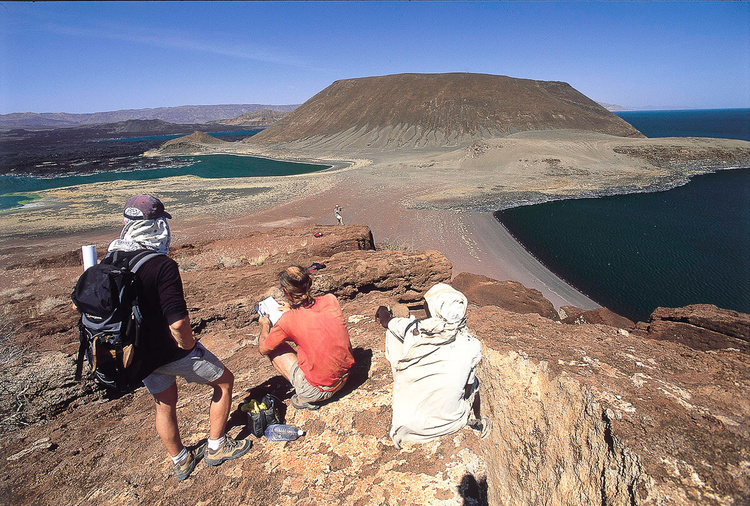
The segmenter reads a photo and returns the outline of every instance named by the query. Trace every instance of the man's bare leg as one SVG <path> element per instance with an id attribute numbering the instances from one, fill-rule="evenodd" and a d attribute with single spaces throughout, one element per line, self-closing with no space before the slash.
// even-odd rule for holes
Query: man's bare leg
<path id="1" fill-rule="evenodd" d="M 163 392 L 153 395 L 156 405 L 156 419 L 155 423 L 157 433 L 171 456 L 176 457 L 183 449 L 178 425 L 177 421 L 176 408 L 178 393 L 176 382 L 174 383 L 168 389 Z"/>
<path id="2" fill-rule="evenodd" d="M 278 372 L 291 383 L 291 376 L 290 372 L 292 367 L 297 363 L 298 359 L 294 350 L 288 344 L 282 344 L 274 350 L 274 352 L 268 356 L 277 372 Z"/>
<path id="3" fill-rule="evenodd" d="M 214 389 L 209 411 L 209 419 L 210 425 L 209 438 L 213 440 L 219 439 L 225 435 L 227 423 L 231 407 L 234 378 L 233 373 L 225 367 L 222 376 L 213 382 L 209 383 Z"/>

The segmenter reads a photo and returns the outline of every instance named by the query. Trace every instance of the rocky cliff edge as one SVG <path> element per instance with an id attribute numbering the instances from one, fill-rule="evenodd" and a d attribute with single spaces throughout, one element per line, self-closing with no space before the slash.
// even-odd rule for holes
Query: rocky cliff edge
<path id="1" fill-rule="evenodd" d="M 214 502 L 250 504 L 746 504 L 750 493 L 750 404 L 746 399 L 750 378 L 748 353 L 722 339 L 710 350 L 679 338 L 688 325 L 746 343 L 747 316 L 708 306 L 659 311 L 650 322 L 631 325 L 610 315 L 567 309 L 564 315 L 552 313 L 535 291 L 505 282 L 463 274 L 456 278 L 470 298 L 468 324 L 482 342 L 483 359 L 479 371 L 482 414 L 493 419 L 493 431 L 484 441 L 469 427 L 432 443 L 396 449 L 389 439 L 392 376 L 384 355 L 383 330 L 373 317 L 378 304 L 422 317 L 421 296 L 433 283 L 451 280 L 451 265 L 440 252 L 376 251 L 368 227 L 316 227 L 309 229 L 280 229 L 234 239 L 176 245 L 171 254 L 180 264 L 194 332 L 236 375 L 230 435 L 253 439 L 251 454 L 213 469 L 200 464 L 190 479 L 180 483 L 172 476 L 170 462 L 153 428 L 153 401 L 144 388 L 118 398 L 108 398 L 90 382 L 73 382 L 77 322 L 67 297 L 80 270 L 77 251 L 5 269 L 3 280 L 4 331 L 1 341 L 3 459 L 0 465 L 0 496 L 5 504 L 206 504 Z M 309 265 L 316 261 L 327 265 L 315 275 L 315 289 L 334 293 L 341 299 L 357 362 L 347 388 L 316 412 L 297 411 L 289 405 L 290 387 L 257 352 L 258 323 L 253 307 L 276 282 L 276 273 L 289 263 Z M 285 420 L 304 429 L 307 435 L 294 442 L 276 443 L 249 436 L 239 404 L 270 390 L 285 400 Z M 185 443 L 194 445 L 207 437 L 209 392 L 204 387 L 179 383 L 178 418 Z M 664 321 L 679 323 L 665 331 Z"/>

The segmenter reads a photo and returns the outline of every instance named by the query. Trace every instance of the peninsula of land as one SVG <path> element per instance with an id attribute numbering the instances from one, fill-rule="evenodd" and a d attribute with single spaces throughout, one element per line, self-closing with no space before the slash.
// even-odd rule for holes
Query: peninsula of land
<path id="1" fill-rule="evenodd" d="M 68 249 L 84 242 L 106 243 L 117 224 L 118 207 L 131 193 L 154 192 L 174 211 L 177 242 L 220 237 L 272 227 L 336 224 L 333 207 L 341 204 L 345 223 L 369 225 L 377 241 L 395 248 L 440 250 L 453 262 L 455 272 L 465 271 L 519 282 L 542 293 L 558 307 L 569 304 L 590 310 L 598 305 L 557 278 L 520 247 L 491 214 L 498 209 L 551 200 L 661 190 L 685 183 L 695 175 L 726 168 L 750 166 L 749 141 L 699 138 L 647 138 L 623 120 L 564 83 L 536 81 L 478 74 L 400 75 L 338 81 L 259 134 L 237 142 L 226 142 L 199 132 L 167 142 L 144 156 L 224 153 L 327 164 L 330 170 L 297 176 L 214 180 L 185 177 L 152 181 L 103 183 L 45 191 L 35 210 L 3 213 L 0 241 L 3 251 L 36 252 L 39 244 L 55 240 Z"/>
<path id="2" fill-rule="evenodd" d="M 225 142 L 198 133 L 170 141 L 148 155 L 226 153 L 325 163 L 330 169 L 298 176 L 222 179 L 187 177 L 100 183 L 46 190 L 32 208 L 0 213 L 0 285 L 5 319 L 0 329 L 1 435 L 0 496 L 12 504 L 155 503 L 214 501 L 262 504 L 501 504 L 512 496 L 517 504 L 743 504 L 749 495 L 750 408 L 745 397 L 750 384 L 750 315 L 702 304 L 655 310 L 648 322 L 632 322 L 595 305 L 541 267 L 493 219 L 495 209 L 545 200 L 669 188 L 705 171 L 750 166 L 750 142 L 709 139 L 648 139 L 567 85 L 489 76 L 453 74 L 390 76 L 337 82 L 271 127 L 245 141 Z M 230 436 L 251 439 L 241 404 L 273 392 L 285 404 L 285 422 L 304 429 L 306 437 L 282 444 L 255 437 L 250 455 L 213 469 L 200 463 L 188 482 L 177 482 L 149 417 L 154 398 L 144 389 L 110 400 L 90 380 L 73 381 L 78 347 L 77 313 L 70 306 L 70 290 L 81 271 L 80 245 L 95 244 L 101 254 L 121 229 L 123 201 L 141 191 L 158 195 L 173 216 L 171 256 L 179 263 L 194 334 L 236 374 Z M 438 282 L 449 282 L 468 296 L 467 325 L 482 341 L 482 358 L 477 373 L 481 391 L 481 416 L 492 420 L 492 429 L 485 439 L 468 427 L 434 442 L 398 450 L 389 439 L 393 384 L 382 327 L 373 314 L 381 304 L 421 319 L 423 294 Z M 357 361 L 347 383 L 332 402 L 315 411 L 293 409 L 289 385 L 258 352 L 259 318 L 254 308 L 286 265 L 324 263 L 315 274 L 315 291 L 339 297 Z M 208 437 L 204 386 L 180 385 L 180 420 L 188 445 L 198 445 Z M 341 205 L 344 226 L 337 226 L 333 209 Z"/>

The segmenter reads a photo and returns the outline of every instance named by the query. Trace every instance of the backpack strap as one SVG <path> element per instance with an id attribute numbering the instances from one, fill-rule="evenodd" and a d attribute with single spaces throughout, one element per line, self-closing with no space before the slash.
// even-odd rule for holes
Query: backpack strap
<path id="1" fill-rule="evenodd" d="M 414 328 L 413 333 L 414 331 L 414 336 L 415 335 L 419 334 L 418 325 L 421 320 L 419 319 L 414 319 L 407 325 L 404 331 L 403 336 L 399 336 L 394 333 L 392 333 L 397 339 L 403 343 L 405 339 L 406 334 L 408 333 L 410 329 Z"/>
<path id="2" fill-rule="evenodd" d="M 88 347 L 87 338 L 81 319 L 79 317 L 79 347 L 78 354 L 76 362 L 76 370 L 74 378 L 76 382 L 82 380 L 83 362 L 86 348 Z"/>
<path id="3" fill-rule="evenodd" d="M 115 376 L 115 380 L 118 390 L 125 391 L 127 387 L 125 376 L 123 360 L 123 349 L 122 342 L 121 340 L 116 344 L 115 351 L 115 366 L 117 373 Z"/>
<path id="4" fill-rule="evenodd" d="M 136 274 L 141 267 L 149 260 L 162 254 L 152 251 L 144 251 L 134 256 L 129 262 L 129 268 L 132 273 Z"/>
<path id="5" fill-rule="evenodd" d="M 417 335 L 419 332 L 418 328 L 419 322 L 422 320 L 418 319 L 414 320 L 408 324 L 404 332 L 404 336 L 413 326 L 414 328 L 414 335 Z"/>
<path id="6" fill-rule="evenodd" d="M 137 349 L 140 345 L 141 339 L 140 330 L 141 312 L 139 306 L 139 296 L 136 286 L 137 273 L 147 261 L 161 254 L 153 251 L 144 251 L 134 256 L 129 262 L 130 270 L 132 274 L 131 285 L 133 296 L 131 303 L 131 317 L 135 319 L 135 336 L 133 336 L 133 344 Z M 127 323 L 129 327 L 131 323 L 130 318 Z M 121 349 L 117 350 L 122 353 Z M 117 363 L 120 364 L 119 358 Z"/>
<path id="7" fill-rule="evenodd" d="M 144 263 L 150 259 L 161 254 L 150 250 L 146 250 L 138 253 L 128 260 L 128 267 L 130 271 L 134 273 L 141 268 Z M 107 263 L 116 264 L 129 252 L 125 252 L 116 250 L 110 252 L 104 257 L 100 263 Z"/>

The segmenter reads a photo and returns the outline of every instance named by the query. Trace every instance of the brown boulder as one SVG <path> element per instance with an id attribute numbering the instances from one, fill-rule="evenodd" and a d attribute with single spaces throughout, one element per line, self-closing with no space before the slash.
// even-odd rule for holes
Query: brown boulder
<path id="1" fill-rule="evenodd" d="M 471 303 L 481 306 L 493 305 L 520 314 L 535 313 L 553 320 L 559 320 L 559 316 L 552 303 L 548 300 L 537 290 L 527 288 L 520 283 L 513 281 L 498 281 L 485 276 L 465 272 L 461 272 L 451 282 L 452 286 L 463 293 Z"/>
<path id="2" fill-rule="evenodd" d="M 732 348 L 740 350 L 745 353 L 750 353 L 750 315 L 735 311 L 722 309 L 712 305 L 701 304 L 688 306 L 681 308 L 658 308 L 653 312 L 645 329 L 649 338 L 679 342 L 685 345 L 698 350 L 710 350 Z"/>
<path id="3" fill-rule="evenodd" d="M 559 313 L 561 320 L 571 319 L 574 321 L 580 316 L 587 311 L 586 310 L 579 308 L 575 306 L 566 306 L 568 305 L 560 307 Z"/>
<path id="4" fill-rule="evenodd" d="M 449 281 L 451 274 L 451 264 L 443 254 L 436 251 L 416 252 L 394 251 L 347 251 L 333 255 L 327 263 L 327 267 L 315 276 L 313 289 L 318 292 L 333 293 L 339 297 L 352 298 L 361 293 L 368 293 L 374 291 L 389 292 L 403 302 L 410 302 L 420 300 L 425 292 L 436 283 Z"/>

